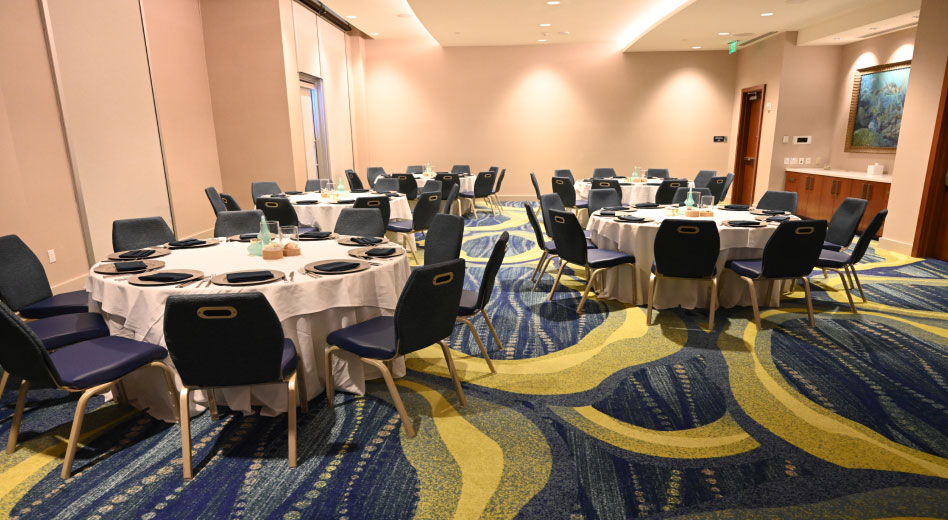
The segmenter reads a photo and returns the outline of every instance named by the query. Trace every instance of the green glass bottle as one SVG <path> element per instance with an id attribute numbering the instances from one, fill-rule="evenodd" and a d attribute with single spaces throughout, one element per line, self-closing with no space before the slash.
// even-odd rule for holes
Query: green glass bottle
<path id="1" fill-rule="evenodd" d="M 692 188 L 689 187 L 688 195 L 685 201 L 685 205 L 689 208 L 695 206 L 695 202 L 693 196 Z"/>

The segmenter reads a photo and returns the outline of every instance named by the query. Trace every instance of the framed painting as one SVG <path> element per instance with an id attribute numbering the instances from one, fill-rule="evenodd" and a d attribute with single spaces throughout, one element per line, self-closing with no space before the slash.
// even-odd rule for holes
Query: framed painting
<path id="1" fill-rule="evenodd" d="M 846 152 L 895 153 L 898 142 L 902 116 L 908 83 L 911 60 L 858 69 L 854 78 L 852 97 L 845 147 Z"/>

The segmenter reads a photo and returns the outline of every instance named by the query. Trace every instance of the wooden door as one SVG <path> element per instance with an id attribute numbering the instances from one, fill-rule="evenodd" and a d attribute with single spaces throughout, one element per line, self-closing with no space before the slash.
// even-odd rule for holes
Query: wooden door
<path id="1" fill-rule="evenodd" d="M 913 255 L 932 257 L 948 262 L 948 63 L 946 63 L 945 76 L 943 82 L 941 98 L 938 109 L 937 116 L 920 212 L 917 224 Z"/>
<path id="2" fill-rule="evenodd" d="M 808 191 L 806 211 L 804 214 L 807 218 L 814 219 L 819 219 L 824 218 L 825 211 L 825 207 L 829 202 L 827 194 L 830 190 L 833 179 L 822 175 L 811 175 L 808 185 Z"/>
<path id="3" fill-rule="evenodd" d="M 765 89 L 765 84 L 753 87 L 742 89 L 740 120 L 734 171 L 735 177 L 732 188 L 732 203 L 751 204 L 754 199 L 754 187 L 756 180 Z"/>
<path id="4" fill-rule="evenodd" d="M 890 185 L 887 183 L 864 181 L 853 181 L 849 194 L 850 197 L 860 198 L 867 201 L 867 207 L 858 227 L 859 232 L 863 230 L 877 213 L 887 207 L 888 195 Z"/>
<path id="5" fill-rule="evenodd" d="M 820 210 L 818 214 L 811 217 L 813 218 L 830 220 L 833 214 L 845 198 L 848 197 L 852 189 L 852 181 L 849 179 L 839 179 L 830 177 L 826 177 L 824 188 L 819 194 L 820 200 Z"/>

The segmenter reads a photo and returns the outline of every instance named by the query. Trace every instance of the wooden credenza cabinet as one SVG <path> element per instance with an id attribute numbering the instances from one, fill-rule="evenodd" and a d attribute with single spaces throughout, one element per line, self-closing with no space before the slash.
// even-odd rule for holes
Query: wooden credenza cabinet
<path id="1" fill-rule="evenodd" d="M 830 170 L 823 173 L 808 173 L 806 169 L 801 171 L 787 170 L 784 190 L 798 192 L 798 214 L 808 218 L 829 220 L 841 202 L 847 197 L 861 198 L 867 200 L 867 208 L 858 228 L 861 232 L 868 224 L 876 213 L 887 207 L 890 183 L 886 182 L 859 178 L 860 173 L 842 172 L 845 176 L 835 176 Z M 862 174 L 863 178 L 869 176 Z"/>

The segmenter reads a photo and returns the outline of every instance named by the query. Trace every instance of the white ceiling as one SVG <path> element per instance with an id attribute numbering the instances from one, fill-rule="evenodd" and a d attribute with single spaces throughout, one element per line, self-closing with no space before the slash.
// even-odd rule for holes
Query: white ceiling
<path id="1" fill-rule="evenodd" d="M 731 40 L 747 41 L 768 32 L 799 31 L 798 43 L 802 45 L 836 45 L 857 41 L 872 31 L 879 34 L 915 23 L 921 0 L 561 0 L 559 5 L 547 5 L 546 0 L 324 0 L 325 4 L 343 17 L 360 30 L 376 39 L 433 38 L 443 46 L 546 45 L 560 43 L 607 42 L 616 43 L 616 48 L 630 52 L 659 51 L 726 50 Z M 773 16 L 760 16 L 771 11 Z"/>

